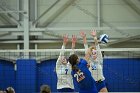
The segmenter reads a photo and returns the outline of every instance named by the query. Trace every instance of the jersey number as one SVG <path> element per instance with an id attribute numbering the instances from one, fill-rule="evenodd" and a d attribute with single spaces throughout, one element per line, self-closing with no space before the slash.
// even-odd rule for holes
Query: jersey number
<path id="1" fill-rule="evenodd" d="M 68 69 L 65 69 L 65 73 L 67 76 Z"/>
<path id="2" fill-rule="evenodd" d="M 78 82 L 82 81 L 85 77 L 83 73 L 83 72 L 78 71 L 75 75 L 74 73 L 74 77 L 76 78 L 77 82 Z"/>
<path id="3" fill-rule="evenodd" d="M 96 70 L 97 68 L 94 64 L 92 67 L 92 70 Z"/>

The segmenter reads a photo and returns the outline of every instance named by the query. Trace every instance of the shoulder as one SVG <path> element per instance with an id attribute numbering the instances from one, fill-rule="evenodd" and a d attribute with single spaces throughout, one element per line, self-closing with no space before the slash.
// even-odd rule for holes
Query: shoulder
<path id="1" fill-rule="evenodd" d="M 87 64 L 87 61 L 85 59 L 81 58 L 80 61 L 81 64 Z"/>

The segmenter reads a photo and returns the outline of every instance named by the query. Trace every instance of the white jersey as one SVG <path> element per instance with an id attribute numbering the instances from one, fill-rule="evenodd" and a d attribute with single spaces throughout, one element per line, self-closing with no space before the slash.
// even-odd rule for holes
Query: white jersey
<path id="1" fill-rule="evenodd" d="M 74 89 L 73 80 L 71 73 L 72 70 L 71 65 L 72 64 L 68 63 L 65 65 L 61 63 L 61 56 L 64 56 L 64 51 L 61 51 L 56 63 L 56 67 L 57 79 L 57 89 L 68 88 Z M 62 46 L 62 49 L 65 49 L 65 46 Z"/>
<path id="2" fill-rule="evenodd" d="M 90 59 L 91 63 L 90 61 L 90 68 L 89 69 L 92 74 L 92 77 L 96 80 L 94 81 L 103 80 L 101 81 L 105 80 L 105 78 L 103 74 L 103 59 L 102 54 L 100 50 L 100 46 L 98 44 L 96 47 L 97 51 L 98 49 L 97 53 L 97 57 L 94 61 L 92 57 Z M 85 47 L 86 50 L 88 47 L 88 45 L 84 45 Z"/>

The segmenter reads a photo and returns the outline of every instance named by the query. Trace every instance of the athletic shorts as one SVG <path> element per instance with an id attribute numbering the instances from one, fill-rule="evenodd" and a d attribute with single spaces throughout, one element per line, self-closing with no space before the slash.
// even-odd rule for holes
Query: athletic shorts
<path id="1" fill-rule="evenodd" d="M 98 92 L 103 88 L 105 88 L 106 87 L 105 82 L 106 81 L 96 81 L 96 85 Z"/>
<path id="2" fill-rule="evenodd" d="M 57 91 L 61 93 L 62 91 L 62 93 L 65 92 L 74 92 L 74 89 L 68 88 L 64 88 L 60 89 L 57 89 Z"/>

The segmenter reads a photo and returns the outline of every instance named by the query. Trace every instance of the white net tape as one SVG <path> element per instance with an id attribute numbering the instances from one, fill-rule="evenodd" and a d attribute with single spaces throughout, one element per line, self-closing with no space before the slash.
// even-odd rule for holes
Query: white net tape
<path id="1" fill-rule="evenodd" d="M 62 52 L 62 49 L 61 49 L 31 49 L 27 50 L 0 50 L 0 59 L 3 59 L 12 61 L 16 61 L 18 59 L 37 59 L 35 60 L 40 61 L 50 59 L 54 59 L 58 58 L 58 56 L 61 50 Z M 105 49 L 100 49 L 100 51 L 104 51 L 105 58 L 140 58 L 140 48 L 111 48 L 107 49 L 107 48 Z M 82 57 L 83 57 L 85 53 L 85 49 L 74 49 L 75 53 Z M 65 53 L 65 56 L 68 58 L 72 49 L 64 49 Z"/>

